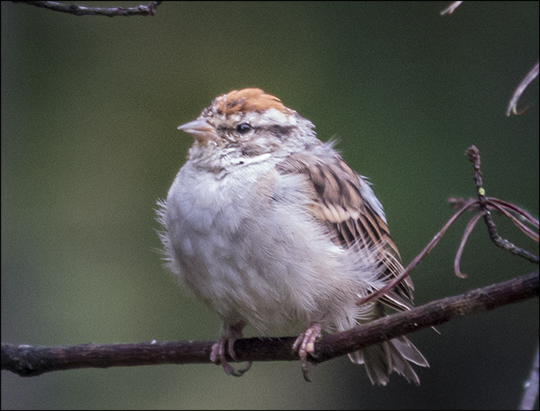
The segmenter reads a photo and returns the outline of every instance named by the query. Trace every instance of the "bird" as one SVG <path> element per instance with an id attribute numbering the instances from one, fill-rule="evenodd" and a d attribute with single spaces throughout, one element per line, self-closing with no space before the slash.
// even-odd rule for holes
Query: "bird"
<path id="1" fill-rule="evenodd" d="M 214 309 L 222 320 L 221 335 L 211 349 L 210 360 L 222 366 L 227 375 L 242 376 L 252 365 L 236 370 L 226 359 L 227 352 L 235 361 L 234 342 L 243 336 L 243 329 L 250 323 L 262 336 L 283 332 L 296 332 L 298 336 L 292 348 L 300 358 L 304 377 L 308 382 L 308 357 L 315 354 L 315 343 L 322 334 L 340 332 L 388 315 L 385 306 L 398 312 L 412 309 L 413 283 L 409 276 L 377 300 L 358 305 L 361 299 L 379 290 L 403 271 L 398 250 L 390 235 L 384 210 L 366 178 L 356 173 L 336 150 L 334 140 L 323 142 L 317 138 L 314 124 L 296 111 L 285 106 L 280 99 L 257 88 L 244 88 L 218 96 L 196 119 L 177 127 L 194 139 L 185 162 L 177 174 L 165 200 L 158 200 L 157 217 L 162 227 L 160 234 L 166 264 L 186 291 Z M 421 383 L 411 364 L 428 367 L 428 361 L 406 336 L 401 336 L 349 354 L 351 362 L 364 365 L 371 384 L 386 385 L 392 372 L 396 372 L 410 382 Z"/>

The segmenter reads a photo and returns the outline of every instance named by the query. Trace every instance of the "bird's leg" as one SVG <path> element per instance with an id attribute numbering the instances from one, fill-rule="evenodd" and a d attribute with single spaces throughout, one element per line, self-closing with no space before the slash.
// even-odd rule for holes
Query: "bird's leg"
<path id="1" fill-rule="evenodd" d="M 316 340 L 321 334 L 321 325 L 316 322 L 312 322 L 305 332 L 301 333 L 294 343 L 292 348 L 293 352 L 298 352 L 299 357 L 300 357 L 303 375 L 306 381 L 311 382 L 308 376 L 308 367 L 307 358 L 308 354 L 314 356 L 315 347 L 314 346 Z"/>
<path id="2" fill-rule="evenodd" d="M 244 322 L 240 322 L 232 325 L 225 325 L 223 334 L 212 347 L 210 356 L 210 360 L 215 363 L 221 363 L 224 370 L 227 375 L 232 375 L 237 377 L 241 376 L 251 368 L 252 362 L 251 360 L 245 368 L 237 370 L 228 363 L 226 359 L 226 353 L 228 353 L 233 360 L 237 361 L 236 355 L 234 351 L 234 344 L 236 340 L 242 338 L 242 331 L 246 324 Z"/>

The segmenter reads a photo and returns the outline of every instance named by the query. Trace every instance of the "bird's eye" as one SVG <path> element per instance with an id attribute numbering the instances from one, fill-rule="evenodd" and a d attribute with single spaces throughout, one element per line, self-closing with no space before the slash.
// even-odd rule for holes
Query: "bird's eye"
<path id="1" fill-rule="evenodd" d="M 247 123 L 241 123 L 236 126 L 236 131 L 240 134 L 244 134 L 251 130 L 251 126 Z"/>

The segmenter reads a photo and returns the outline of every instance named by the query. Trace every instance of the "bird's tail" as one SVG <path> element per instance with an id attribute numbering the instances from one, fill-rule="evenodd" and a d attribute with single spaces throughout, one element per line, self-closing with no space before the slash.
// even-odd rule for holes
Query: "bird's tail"
<path id="1" fill-rule="evenodd" d="M 418 349 L 405 336 L 401 336 L 378 345 L 371 346 L 359 351 L 349 354 L 349 357 L 353 363 L 365 365 L 368 376 L 373 384 L 382 385 L 386 385 L 389 380 L 389 375 L 394 371 L 403 376 L 410 382 L 420 384 L 420 380 L 411 365 L 411 363 L 424 367 L 429 367 L 428 362 Z"/>

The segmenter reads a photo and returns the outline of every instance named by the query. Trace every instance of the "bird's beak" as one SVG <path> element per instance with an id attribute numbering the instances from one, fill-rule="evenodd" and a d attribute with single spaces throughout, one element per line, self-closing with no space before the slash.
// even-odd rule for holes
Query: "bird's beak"
<path id="1" fill-rule="evenodd" d="M 215 128 L 206 121 L 197 119 L 187 123 L 178 127 L 178 130 L 184 131 L 192 136 L 193 138 L 201 143 L 206 143 L 211 140 L 216 140 L 217 136 L 215 132 Z"/>

